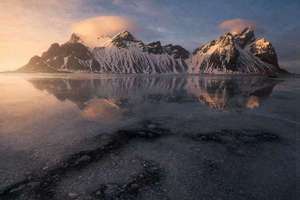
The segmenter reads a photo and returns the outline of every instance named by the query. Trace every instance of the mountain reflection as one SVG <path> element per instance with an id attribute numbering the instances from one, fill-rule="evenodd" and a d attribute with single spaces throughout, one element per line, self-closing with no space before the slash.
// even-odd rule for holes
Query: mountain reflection
<path id="1" fill-rule="evenodd" d="M 191 83 L 187 84 L 189 85 L 188 90 L 190 94 L 195 96 L 202 102 L 211 108 L 219 110 L 246 109 L 251 109 L 259 107 L 262 101 L 269 97 L 278 81 L 266 78 L 260 77 L 232 77 L 230 78 L 203 78 L 195 80 L 191 79 Z"/>
<path id="2" fill-rule="evenodd" d="M 165 76 L 134 76 L 132 77 L 118 77 L 106 79 L 73 79 L 51 78 L 31 79 L 30 81 L 37 89 L 42 90 L 54 95 L 58 99 L 62 101 L 69 100 L 76 104 L 82 111 L 84 117 L 93 120 L 97 120 L 102 118 L 109 119 L 115 118 L 127 111 L 133 106 L 137 106 L 145 102 L 150 103 L 158 103 L 163 102 L 172 103 L 199 102 L 213 109 L 220 110 L 234 110 L 251 109 L 259 107 L 263 101 L 269 97 L 278 81 L 261 77 L 195 77 Z"/>
<path id="3" fill-rule="evenodd" d="M 119 105 L 122 104 L 114 99 L 93 99 L 84 104 L 86 105 L 82 112 L 82 116 L 87 119 L 93 121 L 104 121 L 108 122 L 119 119 L 124 111 Z"/>

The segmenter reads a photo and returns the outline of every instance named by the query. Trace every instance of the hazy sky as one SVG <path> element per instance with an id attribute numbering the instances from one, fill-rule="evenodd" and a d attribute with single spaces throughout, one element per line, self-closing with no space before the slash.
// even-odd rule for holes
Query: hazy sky
<path id="1" fill-rule="evenodd" d="M 160 40 L 164 43 L 177 43 L 191 50 L 204 43 L 219 36 L 224 31 L 238 28 L 245 25 L 256 27 L 257 35 L 265 37 L 272 41 L 278 53 L 281 64 L 293 71 L 300 71 L 300 0 L 200 0 L 74 0 L 0 0 L 0 71 L 15 69 L 25 64 L 32 55 L 39 55 L 54 42 L 65 42 L 74 30 L 90 36 L 101 34 L 109 35 L 126 28 L 133 32 L 137 38 L 145 41 Z"/>

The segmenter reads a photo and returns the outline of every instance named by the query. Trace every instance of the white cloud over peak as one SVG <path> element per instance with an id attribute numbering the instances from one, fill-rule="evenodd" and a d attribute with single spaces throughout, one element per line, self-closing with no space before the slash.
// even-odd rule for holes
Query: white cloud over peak
<path id="1" fill-rule="evenodd" d="M 100 37 L 106 36 L 110 36 L 110 37 L 118 33 L 126 30 L 131 32 L 135 32 L 137 28 L 137 24 L 132 20 L 128 18 L 120 16 L 98 16 L 90 18 L 77 22 L 73 23 L 72 27 L 72 31 L 80 36 L 88 45 L 93 46 L 97 43 L 97 38 Z"/>

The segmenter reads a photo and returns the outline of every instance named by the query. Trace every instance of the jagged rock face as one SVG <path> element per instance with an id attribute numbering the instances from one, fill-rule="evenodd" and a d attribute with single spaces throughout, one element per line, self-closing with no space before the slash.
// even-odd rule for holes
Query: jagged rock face
<path id="1" fill-rule="evenodd" d="M 132 34 L 127 31 L 125 31 L 111 38 L 101 38 L 102 41 L 99 47 L 92 49 L 86 46 L 81 38 L 77 35 L 73 34 L 67 43 L 60 45 L 56 43 L 52 44 L 50 48 L 39 57 L 38 62 L 30 62 L 21 69 L 25 72 L 28 69 L 39 69 L 43 66 L 36 66 L 41 63 L 58 71 L 80 71 L 106 73 L 182 73 L 187 71 L 188 67 L 184 60 L 189 57 L 189 52 L 177 45 L 172 45 L 162 46 L 160 42 L 156 42 L 145 44 L 141 41 L 137 40 Z"/>
<path id="2" fill-rule="evenodd" d="M 77 35 L 74 33 L 73 33 L 70 38 L 69 42 L 72 43 L 77 43 L 82 42 L 81 38 Z"/>
<path id="3" fill-rule="evenodd" d="M 139 47 L 133 46 L 128 49 L 120 48 L 96 48 L 92 51 L 96 59 L 99 63 L 101 67 L 101 72 L 106 73 L 146 73 L 150 74 L 157 73 L 185 73 L 188 67 L 184 61 L 180 59 L 175 59 L 174 57 L 167 54 L 156 54 L 144 52 Z"/>
<path id="4" fill-rule="evenodd" d="M 156 41 L 158 42 L 153 42 L 143 46 L 144 51 L 149 53 L 156 54 L 164 54 L 164 53 L 174 57 L 176 59 L 185 59 L 189 58 L 190 54 L 187 50 L 182 47 L 178 45 L 174 45 L 170 44 L 163 46 L 162 46 L 160 41 Z"/>
<path id="5" fill-rule="evenodd" d="M 129 32 L 125 31 L 126 32 L 121 33 L 114 37 L 109 41 L 104 43 L 103 47 L 95 48 L 92 52 L 96 59 L 99 63 L 101 67 L 101 72 L 106 73 L 151 73 L 149 74 L 158 73 L 183 73 L 187 71 L 188 67 L 181 55 L 174 50 L 174 52 L 167 49 L 166 46 L 162 46 L 159 41 L 146 44 L 134 38 Z M 178 50 L 179 48 L 177 45 L 176 47 Z M 182 48 L 180 52 L 181 54 L 183 48 Z"/>
<path id="6" fill-rule="evenodd" d="M 19 69 L 18 68 L 18 72 L 38 72 L 53 73 L 58 72 L 58 71 L 47 64 L 42 58 L 38 56 L 35 56 L 31 58 L 27 65 L 24 66 Z"/>
<path id="7" fill-rule="evenodd" d="M 161 41 L 156 41 L 158 42 L 153 42 L 146 45 L 143 45 L 143 50 L 146 52 L 154 54 L 160 54 L 164 53 L 164 51 L 163 47 L 160 42 Z"/>
<path id="8" fill-rule="evenodd" d="M 207 66 L 210 66 L 210 68 L 221 71 L 223 70 L 227 71 L 230 70 L 234 70 L 234 69 L 236 65 L 236 61 L 239 54 L 238 50 L 235 48 L 234 43 L 234 37 L 230 34 L 226 34 L 228 35 L 223 36 L 218 40 L 220 41 L 213 41 L 207 45 L 205 45 L 198 50 L 195 54 L 196 56 L 200 54 L 210 54 L 209 58 L 205 60 L 201 60 L 201 63 L 196 62 L 193 62 L 193 65 L 200 65 L 200 69 L 202 70 L 206 70 L 207 72 Z"/>
<path id="9" fill-rule="evenodd" d="M 27 72 L 32 72 L 36 71 L 41 72 L 54 72 L 58 71 L 69 72 L 75 71 L 105 73 L 187 73 L 232 74 L 261 74 L 272 75 L 276 73 L 287 72 L 279 68 L 277 56 L 274 48 L 270 42 L 263 38 L 258 40 L 251 29 L 248 28 L 239 33 L 228 33 L 222 36 L 218 39 L 210 42 L 195 50 L 192 56 L 187 50 L 180 46 L 171 44 L 163 46 L 159 41 L 146 44 L 142 41 L 136 39 L 132 34 L 127 31 L 120 33 L 113 37 L 99 37 L 97 47 L 88 47 L 78 35 L 73 34 L 67 43 L 60 45 L 55 43 L 40 57 L 36 57 L 18 71 Z"/>
<path id="10" fill-rule="evenodd" d="M 87 47 L 80 43 L 76 42 L 74 34 L 72 36 L 73 40 L 62 45 L 60 45 L 57 43 L 52 44 L 48 50 L 43 53 L 41 57 L 37 56 L 33 57 L 30 62 L 20 69 L 20 71 L 28 72 L 32 72 L 32 69 L 34 69 L 38 72 L 46 72 L 69 71 L 99 71 L 100 69 L 99 63 L 95 59 L 90 51 Z"/>
<path id="11" fill-rule="evenodd" d="M 68 42 L 60 46 L 60 45 L 56 43 L 51 45 L 51 46 L 48 50 L 42 54 L 42 58 L 47 60 L 57 56 L 62 57 L 73 56 L 78 58 L 82 60 L 85 60 L 92 59 L 92 55 L 88 48 L 83 45 L 80 43 L 72 43 Z"/>
<path id="12" fill-rule="evenodd" d="M 239 45 L 243 48 L 245 48 L 246 45 L 250 44 L 255 41 L 256 38 L 255 37 L 254 31 L 248 28 L 246 28 L 246 29 L 236 35 L 235 38 Z"/>
<path id="13" fill-rule="evenodd" d="M 173 55 L 175 59 L 188 59 L 190 55 L 189 51 L 188 51 L 182 47 L 178 45 L 174 45 L 170 44 L 165 46 L 164 45 L 164 49 L 169 55 Z"/>
<path id="14" fill-rule="evenodd" d="M 251 53 L 265 62 L 271 64 L 275 66 L 278 66 L 278 60 L 277 55 L 274 48 L 271 43 L 266 40 L 267 39 L 262 38 L 255 41 L 255 42 L 251 44 L 250 49 Z"/>
<path id="15" fill-rule="evenodd" d="M 195 50 L 191 59 L 191 64 L 190 73 L 203 73 L 224 74 L 228 73 L 247 74 L 272 74 L 282 72 L 278 65 L 276 52 L 270 42 L 265 39 L 256 39 L 253 31 L 248 28 L 237 34 L 228 33 L 218 39 L 206 44 Z"/>
<path id="16" fill-rule="evenodd" d="M 119 48 L 124 48 L 128 47 L 129 43 L 132 42 L 138 43 L 141 42 L 135 39 L 135 38 L 130 32 L 126 31 L 121 33 L 120 33 L 113 37 L 111 43 L 115 46 Z"/>

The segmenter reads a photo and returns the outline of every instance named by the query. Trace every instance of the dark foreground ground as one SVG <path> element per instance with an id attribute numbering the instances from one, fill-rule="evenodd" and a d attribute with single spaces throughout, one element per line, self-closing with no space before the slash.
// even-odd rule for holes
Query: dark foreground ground
<path id="1" fill-rule="evenodd" d="M 42 116 L 38 117 L 38 124 L 27 126 L 31 129 L 2 128 L 0 147 L 2 153 L 0 163 L 1 181 L 0 200 L 64 200 L 72 199 L 83 200 L 129 200 L 133 199 L 152 200 L 267 200 L 295 200 L 299 198 L 299 168 L 298 133 L 299 127 L 296 94 L 287 95 L 286 84 L 282 86 L 270 96 L 269 86 L 274 87 L 273 82 L 261 88 L 249 91 L 241 88 L 232 92 L 232 82 L 221 87 L 217 81 L 218 90 L 216 91 L 216 82 L 210 87 L 200 88 L 199 98 L 195 98 L 195 90 L 187 95 L 185 85 L 171 92 L 172 88 L 157 92 L 148 92 L 137 96 L 130 90 L 125 96 L 118 94 L 122 101 L 98 101 L 97 108 L 105 106 L 106 111 L 100 110 L 100 119 L 103 123 L 103 116 L 113 119 L 113 128 L 103 130 L 98 121 L 92 123 L 90 114 L 88 121 L 78 120 L 74 110 L 74 101 L 80 109 L 76 108 L 76 113 L 85 110 L 84 117 L 90 105 L 80 103 L 87 100 L 83 92 L 63 91 L 60 81 L 52 80 L 50 88 L 49 81 L 39 80 L 39 89 L 47 92 L 59 99 L 57 107 L 63 103 L 64 111 L 59 107 L 59 115 L 51 114 L 53 118 L 45 117 L 46 123 L 42 121 Z M 34 129 L 37 135 L 22 135 L 24 141 L 11 141 L 15 132 L 32 133 Z M 247 111 L 258 102 L 252 100 L 252 96 L 259 97 L 267 103 L 256 110 Z M 81 82 L 76 87 L 82 86 L 82 90 L 96 93 Z M 169 81 L 157 81 L 151 88 L 158 84 L 160 89 Z M 6 144 L 10 141 L 15 146 L 19 144 L 18 151 Z M 69 134 L 77 132 L 82 134 L 79 139 Z M 115 97 L 110 91 L 104 99 Z M 38 156 L 32 157 L 32 149 L 36 149 Z M 73 106 L 70 111 L 65 108 L 69 104 Z M 245 97 L 249 107 L 244 107 Z M 199 107 L 199 100 L 206 102 Z M 117 113 L 123 109 L 121 118 Z M 8 122 L 1 118 L 2 125 Z M 172 83 L 180 82 L 177 77 Z M 54 160 L 53 155 L 57 156 L 63 153 Z M 104 89 L 101 85 L 101 96 Z M 45 160 L 41 155 L 47 155 Z M 52 121 L 59 117 L 59 121 Z M 112 84 L 108 82 L 105 86 Z"/>

